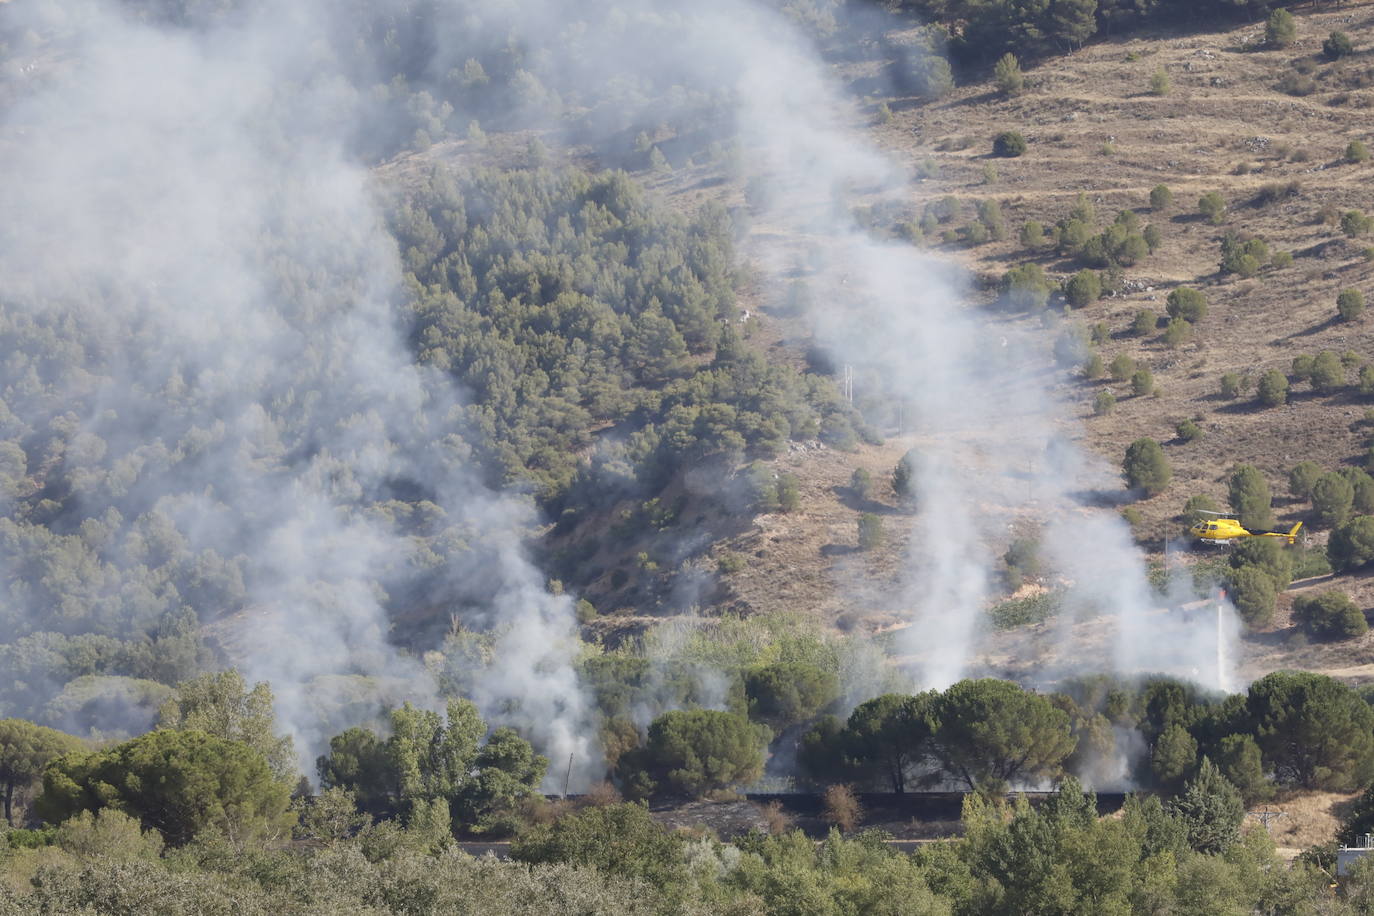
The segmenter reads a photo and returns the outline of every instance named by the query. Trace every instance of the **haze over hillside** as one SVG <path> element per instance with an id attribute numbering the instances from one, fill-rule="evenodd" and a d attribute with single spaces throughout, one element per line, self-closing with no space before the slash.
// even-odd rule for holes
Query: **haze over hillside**
<path id="1" fill-rule="evenodd" d="M 1374 101 L 1374 4 L 1232 0 L 748 0 L 471 3 L 466 0 L 9 0 L 0 10 L 0 470 L 0 913 L 384 913 L 1359 913 L 1370 895 L 1368 867 L 1337 868 L 1334 845 L 1374 831 L 1374 584 L 1374 342 L 1368 317 L 1374 212 L 1367 113 Z M 1213 519 L 1243 535 L 1224 547 L 1198 544 L 1188 526 Z"/>
<path id="2" fill-rule="evenodd" d="M 1023 22 L 994 4 L 880 10 L 822 5 L 510 5 L 398 4 L 118 4 L 5 6 L 4 163 L 3 293 L 4 581 L 3 712 L 82 734 L 125 737 L 148 729 L 178 681 L 231 664 L 269 684 L 306 765 L 333 735 L 406 700 L 430 708 L 461 695 L 590 782 L 606 773 L 603 750 L 677 705 L 737 706 L 740 673 L 776 647 L 726 658 L 733 627 L 756 625 L 764 647 L 799 625 L 837 672 L 839 714 L 887 689 L 943 688 L 974 672 L 1048 684 L 1069 675 L 1168 673 L 1231 690 L 1277 666 L 1309 665 L 1364 679 L 1363 641 L 1328 649 L 1280 643 L 1289 597 L 1271 622 L 1242 588 L 1248 636 L 1229 608 L 1194 616 L 1166 612 L 1241 574 L 1188 552 L 1177 516 L 1190 496 L 1224 506 L 1233 467 L 1250 462 L 1279 494 L 1277 522 L 1305 521 L 1325 541 L 1305 499 L 1283 502 L 1289 468 L 1307 458 L 1327 471 L 1364 460 L 1367 334 L 1359 317 L 1337 319 L 1336 294 L 1367 279 L 1362 223 L 1367 163 L 1352 151 L 1369 76 L 1363 49 L 1332 56 L 1321 43 L 1336 28 L 1360 37 L 1370 8 L 1353 3 L 1299 17 L 1293 37 L 1266 43 L 1263 25 L 1104 9 Z M 1161 494 L 1136 502 L 1118 482 L 1125 446 L 1144 436 L 1161 441 L 1174 477 Z M 624 709 L 608 710 L 595 667 L 624 653 L 651 669 Z M 1272 368 L 1293 379 L 1285 407 L 1253 405 L 1256 381 Z M 1167 296 L 1182 285 L 1203 291 L 1206 314 L 1165 316 Z M 1326 350 L 1342 375 L 1314 384 L 1292 359 Z M 988 64 L 1009 50 L 1025 58 L 1020 85 Z M 1359 579 L 1336 578 L 1328 586 L 1368 601 Z M 1024 141 L 1015 156 L 992 141 L 1012 130 Z M 1197 200 L 1214 191 L 1221 203 L 1204 219 Z"/>

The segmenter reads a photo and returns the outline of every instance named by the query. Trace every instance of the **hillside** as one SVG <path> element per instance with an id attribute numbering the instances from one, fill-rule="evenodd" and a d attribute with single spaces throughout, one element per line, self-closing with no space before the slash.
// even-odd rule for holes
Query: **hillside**
<path id="1" fill-rule="evenodd" d="M 0 0 L 0 298 L 0 913 L 732 913 L 1357 913 L 1374 897 L 1368 863 L 1338 877 L 1336 848 L 1374 829 L 1374 203 L 1368 113 L 1374 100 L 1374 0 L 705 0 L 509 0 Z M 1250 533 L 1226 549 L 1190 543 L 1188 525 L 1229 505 Z"/>
<path id="2" fill-rule="evenodd" d="M 954 195 L 960 211 L 941 227 L 969 226 L 978 201 L 997 200 L 1008 227 L 1005 240 L 973 245 L 935 241 L 930 251 L 994 282 L 1015 265 L 1038 262 L 1056 284 L 1081 268 L 1074 258 L 1022 244 L 1018 229 L 1032 219 L 1051 229 L 1086 194 L 1103 226 L 1124 209 L 1160 229 L 1160 248 L 1123 272 L 1122 289 L 1067 316 L 1085 328 L 1105 322 L 1108 335 L 1096 349 L 1105 364 L 1124 354 L 1152 371 L 1159 390 L 1151 397 L 1131 396 L 1129 381 L 1079 380 L 1066 372 L 1053 390 L 1077 425 L 1067 427 L 1109 466 L 1118 466 L 1127 443 L 1143 435 L 1163 442 L 1174 476 L 1164 494 L 1132 504 L 1143 516 L 1136 533 L 1154 559 L 1184 545 L 1183 502 L 1203 494 L 1225 507 L 1227 478 L 1236 464 L 1253 463 L 1268 477 L 1282 527 L 1305 519 L 1311 544 L 1323 545 L 1327 533 L 1312 526 L 1307 503 L 1287 496 L 1287 473 L 1298 461 L 1313 460 L 1327 469 L 1362 465 L 1368 443 L 1367 400 L 1353 391 L 1359 367 L 1369 362 L 1374 336 L 1369 320 L 1339 321 L 1335 298 L 1345 288 L 1369 289 L 1368 239 L 1347 237 L 1338 223 L 1341 212 L 1374 210 L 1370 163 L 1345 160 L 1351 140 L 1368 141 L 1362 114 L 1374 100 L 1366 54 L 1329 62 L 1321 53 L 1322 40 L 1334 29 L 1357 34 L 1374 23 L 1374 7 L 1349 3 L 1339 9 L 1300 15 L 1297 39 L 1290 48 L 1265 48 L 1262 23 L 1219 31 L 1149 32 L 1095 43 L 1027 70 L 1025 91 L 1006 98 L 987 82 L 958 87 L 946 99 L 869 95 L 864 112 L 873 141 L 919 179 L 905 208 L 916 218 L 929 203 Z M 889 626 L 904 616 L 894 592 L 900 555 L 921 546 L 907 542 L 910 519 L 884 491 L 872 505 L 859 506 L 847 489 L 852 470 L 863 466 L 882 482 L 916 439 L 891 435 L 883 445 L 850 452 L 795 449 L 773 465 L 801 476 L 804 496 L 799 512 L 758 516 L 751 529 L 720 545 L 748 559 L 716 603 L 756 612 L 804 611 L 834 622 Z M 1283 596 L 1273 625 L 1245 639 L 1246 672 L 1252 676 L 1280 667 L 1313 667 L 1364 683 L 1374 651 L 1370 636 L 1336 646 L 1284 648 L 1289 596 Z M 1295 380 L 1286 406 L 1266 410 L 1248 396 L 1223 398 L 1219 382 L 1226 372 L 1257 377 L 1274 367 L 1288 375 L 1295 357 L 1324 350 L 1356 354 L 1346 369 L 1348 387 L 1327 395 Z M 1203 290 L 1210 308 L 1188 342 L 1170 347 L 1161 327 L 1140 337 L 1130 327 L 1141 309 L 1164 317 L 1168 292 L 1182 285 Z M 1234 231 L 1262 237 L 1272 251 L 1292 252 L 1291 266 L 1265 267 L 1251 279 L 1220 272 L 1222 239 Z M 644 172 L 649 188 L 689 207 L 711 199 L 742 203 L 740 187 L 705 190 L 702 170 L 686 168 L 667 176 Z M 802 352 L 807 333 L 788 318 L 772 316 L 757 295 L 753 298 L 762 338 L 774 353 Z M 873 508 L 889 515 L 890 546 L 877 554 L 852 553 L 858 511 Z M 1374 604 L 1374 588 L 1362 574 L 1305 583 L 1304 590 L 1340 588 L 1366 608 Z M 995 289 L 973 294 L 989 306 L 988 321 L 1054 337 L 1058 331 L 1000 310 Z M 992 136 L 1008 128 L 1024 132 L 1029 152 L 1014 160 L 990 156 Z M 1228 204 L 1225 218 L 1215 226 L 1196 211 L 1199 197 L 1218 191 Z M 879 64 L 837 64 L 837 71 L 858 86 L 883 67 Z M 1150 191 L 1163 183 L 1173 192 L 1173 204 L 1158 213 L 1150 205 Z M 1185 417 L 1195 420 L 1204 436 L 1185 444 L 1174 429 Z M 1093 398 L 1106 389 L 1118 398 L 1111 415 L 1094 415 Z M 1297 96 L 1278 88 L 1287 74 L 1304 76 L 1312 85 Z M 1167 95 L 1151 94 L 1150 77 L 1161 68 L 1170 75 Z"/>
<path id="3" fill-rule="evenodd" d="M 155 60 L 179 60 L 175 94 L 153 65 L 128 72 L 99 27 L 4 8 L 7 205 L 28 217 L 3 229 L 3 264 L 14 280 L 4 299 L 0 479 L 4 516 L 4 711 L 90 735 L 146 729 L 177 683 L 207 667 L 235 665 L 275 686 L 301 743 L 317 750 L 330 735 L 399 701 L 465 697 L 598 767 L 597 729 L 633 731 L 689 697 L 739 705 L 742 672 L 795 651 L 823 657 L 849 707 L 880 689 L 990 672 L 1041 685 L 1069 675 L 1164 670 L 1218 686 L 1296 664 L 1364 682 L 1370 637 L 1310 646 L 1288 627 L 1291 593 L 1242 637 L 1239 678 L 1223 677 L 1215 630 L 1169 611 L 1218 578 L 1225 562 L 1182 545 L 1182 504 L 1202 495 L 1221 505 L 1234 466 L 1253 463 L 1276 494 L 1277 522 L 1307 521 L 1317 548 L 1328 535 L 1286 491 L 1287 470 L 1301 459 L 1352 470 L 1365 461 L 1368 319 L 1336 320 L 1336 295 L 1368 282 L 1368 157 L 1347 154 L 1369 95 L 1368 4 L 1302 10 L 1286 47 L 1265 44 L 1262 26 L 1193 19 L 1173 32 L 1135 23 L 1068 52 L 1036 43 L 1019 92 L 997 89 L 966 31 L 947 45 L 963 80 L 951 85 L 938 30 L 910 16 L 807 17 L 797 4 L 711 11 L 685 36 L 673 15 L 594 4 L 551 43 L 543 25 L 510 9 L 456 10 L 404 2 L 331 20 L 313 63 L 283 54 L 247 94 L 229 90 L 249 54 L 231 31 L 235 5 L 135 4 L 109 17 Z M 1128 495 L 1117 473 L 1127 443 L 1159 439 L 1174 478 L 1156 497 Z M 681 684 L 644 674 L 611 706 L 592 668 L 688 666 Z M 1208 308 L 1194 326 L 1162 319 L 1171 291 L 1197 288 Z M 1107 292 L 1066 308 L 1060 285 L 1086 267 Z M 1345 574 L 1299 586 L 1346 590 L 1362 609 L 1374 601 L 1368 578 Z M 1266 371 L 1292 379 L 1285 406 L 1259 407 L 1254 383 Z M 1327 61 L 1321 42 L 1338 27 L 1357 37 L 1351 54 Z M 1293 360 L 1322 352 L 1328 374 L 1319 393 Z M 993 155 L 994 136 L 1020 130 L 1023 155 Z M 666 60 L 610 54 L 619 46 L 673 49 Z M 1159 639 L 1109 632 L 1115 616 Z M 1215 219 L 1197 213 L 1199 197 L 1216 194 Z"/>

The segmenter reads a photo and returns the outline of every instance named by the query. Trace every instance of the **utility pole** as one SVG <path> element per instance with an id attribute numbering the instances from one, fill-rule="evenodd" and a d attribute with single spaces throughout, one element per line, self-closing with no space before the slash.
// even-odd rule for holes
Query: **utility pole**
<path id="1" fill-rule="evenodd" d="M 574 757 L 574 753 L 570 753 L 567 768 L 565 774 L 565 781 L 562 796 L 565 800 L 567 798 L 570 780 L 570 776 Z"/>
<path id="2" fill-rule="evenodd" d="M 849 404 L 853 404 L 853 391 L 854 377 L 852 365 L 846 364 L 843 370 L 843 382 L 842 384 L 843 392 Z"/>

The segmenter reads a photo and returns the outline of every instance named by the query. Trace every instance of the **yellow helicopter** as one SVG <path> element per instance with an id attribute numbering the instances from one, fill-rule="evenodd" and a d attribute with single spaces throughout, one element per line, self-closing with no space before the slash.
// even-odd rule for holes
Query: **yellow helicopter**
<path id="1" fill-rule="evenodd" d="M 1289 531 L 1251 531 L 1242 526 L 1236 518 L 1229 517 L 1217 512 L 1199 511 L 1200 515 L 1211 516 L 1210 519 L 1201 519 L 1189 529 L 1190 534 L 1207 544 L 1218 545 L 1229 545 L 1243 538 L 1258 537 L 1283 538 L 1290 545 L 1294 544 L 1297 535 L 1302 526 L 1302 521 L 1296 522 Z"/>

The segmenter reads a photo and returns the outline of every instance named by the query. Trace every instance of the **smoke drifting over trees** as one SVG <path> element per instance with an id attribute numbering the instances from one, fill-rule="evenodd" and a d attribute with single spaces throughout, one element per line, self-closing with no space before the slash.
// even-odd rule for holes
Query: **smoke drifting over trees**
<path id="1" fill-rule="evenodd" d="M 776 289 L 800 277 L 808 294 L 789 297 L 833 361 L 855 366 L 869 423 L 918 430 L 922 460 L 908 483 L 918 511 L 903 591 L 914 686 L 948 687 L 968 671 L 996 561 L 987 544 L 1006 518 L 974 508 L 991 495 L 1011 512 L 1032 506 L 1075 515 L 1046 531 L 1046 557 L 1072 582 L 1065 622 L 1105 610 L 1118 616 L 1117 669 L 1164 669 L 1224 683 L 1212 620 L 1138 636 L 1156 600 L 1125 529 L 1115 517 L 1077 513 L 1075 494 L 1112 477 L 1069 444 L 1052 398 L 1022 367 L 1050 357 L 1023 339 L 992 347 L 953 271 L 866 232 L 851 211 L 908 195 L 901 170 L 851 130 L 848 105 L 802 30 L 764 4 L 560 3 L 127 4 L 74 2 L 2 10 L 5 41 L 33 58 L 32 74 L 8 79 L 0 157 L 0 233 L 0 490 L 0 629 L 7 633 L 0 710 L 76 731 L 138 732 L 149 727 L 171 684 L 228 659 L 275 690 L 278 714 L 308 758 L 332 735 L 406 699 L 436 709 L 445 693 L 470 695 L 490 723 L 517 725 L 558 768 L 572 755 L 580 782 L 599 774 L 595 716 L 574 672 L 578 645 L 572 598 L 550 592 L 524 545 L 542 507 L 577 512 L 597 486 L 644 486 L 710 454 L 778 450 L 793 436 L 852 441 L 865 422 L 822 380 L 765 365 L 735 337 L 731 237 Z M 442 166 L 408 196 L 379 183 L 372 163 L 459 134 L 475 144 L 487 128 L 536 127 L 625 165 L 707 154 L 746 181 L 747 212 L 676 219 L 645 204 L 627 179 L 532 170 L 520 178 Z M 901 65 L 907 80 L 948 86 L 928 47 L 915 47 Z M 629 435 L 579 463 L 589 423 L 626 423 Z M 1026 459 L 1026 482 L 991 481 L 988 460 Z"/>
<path id="2" fill-rule="evenodd" d="M 388 640 L 393 596 L 413 598 L 415 581 L 436 581 L 470 625 L 496 625 L 493 658 L 473 692 L 487 711 L 519 721 L 549 749 L 593 763 L 584 705 L 569 662 L 575 637 L 570 598 L 549 595 L 521 547 L 528 506 L 484 487 L 472 458 L 460 394 L 444 375 L 416 365 L 407 349 L 399 255 L 383 223 L 377 191 L 350 141 L 365 122 L 344 68 L 309 38 L 328 13 L 310 4 L 236 9 L 212 26 L 182 28 L 142 23 L 126 7 L 78 4 L 59 22 L 32 24 L 80 64 L 54 68 L 9 108 L 0 200 L 12 218 L 2 230 L 5 434 L 11 454 L 4 525 L 4 608 L 11 709 L 73 727 L 48 702 L 70 676 L 86 673 L 174 681 L 204 663 L 197 622 L 254 678 L 272 682 L 281 714 L 308 750 L 391 695 L 436 702 L 427 672 Z M 155 701 L 107 711 L 100 728 L 136 731 L 150 724 Z"/>

